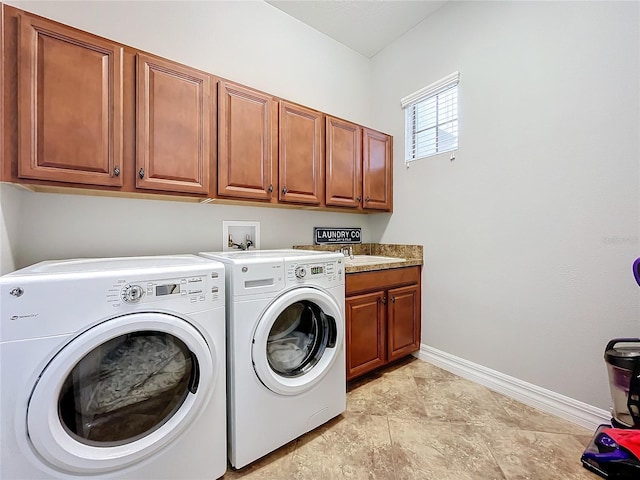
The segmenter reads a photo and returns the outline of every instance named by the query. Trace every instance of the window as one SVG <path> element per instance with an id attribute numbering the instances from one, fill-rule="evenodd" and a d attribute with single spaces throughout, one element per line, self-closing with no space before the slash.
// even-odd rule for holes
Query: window
<path id="1" fill-rule="evenodd" d="M 409 162 L 434 155 L 440 153 L 454 151 L 458 148 L 458 124 L 457 95 L 459 79 L 459 72 L 455 72 L 447 77 L 424 88 L 406 97 L 401 100 L 402 107 L 405 111 L 405 162 Z"/>

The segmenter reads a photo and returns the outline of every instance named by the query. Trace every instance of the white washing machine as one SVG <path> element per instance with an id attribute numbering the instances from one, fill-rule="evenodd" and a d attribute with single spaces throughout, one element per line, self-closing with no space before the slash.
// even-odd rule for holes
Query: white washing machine
<path id="1" fill-rule="evenodd" d="M 0 479 L 76 479 L 87 476 L 96 479 L 213 479 L 222 476 L 226 469 L 225 312 L 224 299 L 224 265 L 192 255 L 76 260 L 42 262 L 0 278 L 1 450 Z"/>
<path id="2" fill-rule="evenodd" d="M 228 453 L 231 465 L 240 468 L 293 440 L 343 412 L 346 407 L 346 387 L 344 333 L 344 258 L 342 254 L 296 250 L 259 251 L 204 253 L 199 254 L 222 262 L 226 265 L 227 326 Z"/>

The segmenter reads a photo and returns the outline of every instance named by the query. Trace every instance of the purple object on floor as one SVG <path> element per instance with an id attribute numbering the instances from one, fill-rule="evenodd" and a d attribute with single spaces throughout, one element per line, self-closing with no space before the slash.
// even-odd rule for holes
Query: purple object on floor
<path id="1" fill-rule="evenodd" d="M 618 444 L 608 435 L 601 432 L 606 428 L 612 428 L 608 425 L 600 425 L 595 434 L 590 445 L 588 446 L 583 455 L 583 460 L 588 459 L 595 460 L 599 462 L 603 462 L 615 460 L 622 460 L 631 458 L 631 455 L 619 448 Z"/>
<path id="2" fill-rule="evenodd" d="M 587 447 L 582 456 L 581 461 L 584 467 L 590 471 L 606 479 L 617 480 L 638 480 L 640 477 L 640 461 L 629 451 L 621 446 L 610 436 L 603 431 L 610 429 L 610 425 L 602 424 L 597 429 L 590 443 Z"/>
<path id="3" fill-rule="evenodd" d="M 634 261 L 633 267 L 633 271 L 635 279 L 639 286 L 640 286 L 640 258 L 639 258 Z"/>

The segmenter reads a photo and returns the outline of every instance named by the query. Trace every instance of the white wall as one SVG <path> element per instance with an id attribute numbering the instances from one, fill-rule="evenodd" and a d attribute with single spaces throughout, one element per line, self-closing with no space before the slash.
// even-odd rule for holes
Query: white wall
<path id="1" fill-rule="evenodd" d="M 640 97 L 639 2 L 451 2 L 373 58 L 374 123 L 395 136 L 394 215 L 372 218 L 375 233 L 384 243 L 410 239 L 425 246 L 423 297 L 423 343 L 468 360 L 604 409 L 610 404 L 603 353 L 607 340 L 619 336 L 640 336 L 640 291 L 633 280 L 631 264 L 640 254 Z M 459 69 L 461 76 L 459 91 L 460 147 L 454 162 L 445 154 L 404 167 L 403 118 L 399 99 Z"/>
<path id="2" fill-rule="evenodd" d="M 27 192 L 23 201 L 22 212 L 28 212 L 29 221 L 21 224 L 20 243 L 16 260 L 17 265 L 26 265 L 47 259 L 187 253 L 222 250 L 222 221 L 227 220 L 260 221 L 261 249 L 290 247 L 295 244 L 313 244 L 313 226 L 362 226 L 365 242 L 370 241 L 366 215 L 242 206 L 226 206 L 154 200 L 77 196 Z"/>
<path id="3" fill-rule="evenodd" d="M 16 268 L 16 258 L 21 211 L 21 198 L 25 193 L 20 191 L 19 187 L 8 184 L 0 184 L 0 274 L 12 271 Z"/>
<path id="4" fill-rule="evenodd" d="M 12 5 L 72 26 L 166 57 L 359 123 L 370 124 L 369 60 L 287 15 L 263 1 L 167 2 L 52 2 L 8 1 Z M 2 203 L 2 273 L 42 260 L 86 256 L 157 254 L 222 249 L 221 232 L 222 220 L 248 220 L 261 222 L 262 248 L 285 247 L 302 243 L 313 243 L 313 226 L 362 226 L 365 242 L 370 240 L 367 215 L 328 213 L 285 209 L 205 205 L 178 202 L 33 193 L 5 194 L 3 188 Z"/>

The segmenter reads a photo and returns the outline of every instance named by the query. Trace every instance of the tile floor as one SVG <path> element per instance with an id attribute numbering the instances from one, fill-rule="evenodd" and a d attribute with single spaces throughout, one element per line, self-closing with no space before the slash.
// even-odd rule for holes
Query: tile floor
<path id="1" fill-rule="evenodd" d="M 247 479 L 282 480 L 287 479 L 332 480 L 336 479 L 405 480 L 597 480 L 601 478 L 581 467 L 580 457 L 593 432 L 527 406 L 417 359 L 411 358 L 350 384 L 347 397 L 347 411 L 336 419 L 290 443 L 251 465 L 236 471 L 229 468 L 224 480 Z"/>

